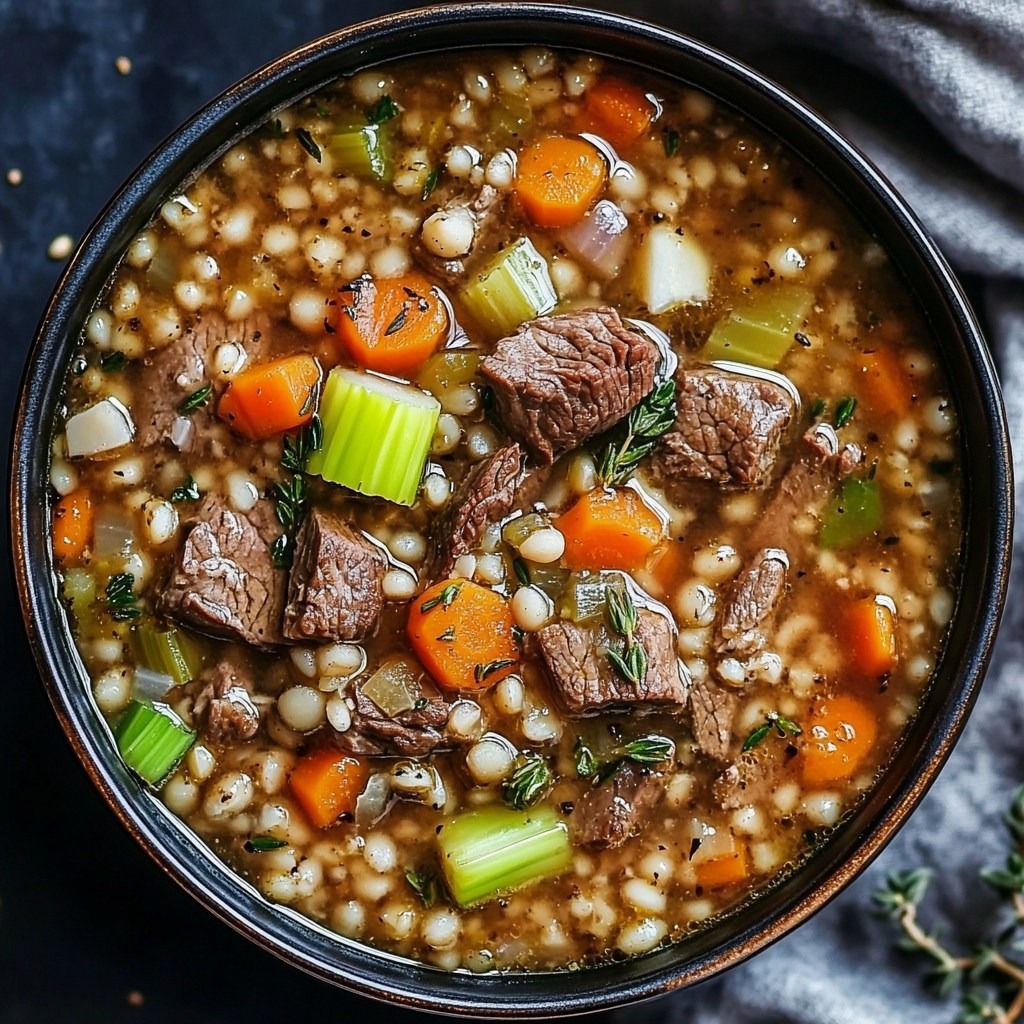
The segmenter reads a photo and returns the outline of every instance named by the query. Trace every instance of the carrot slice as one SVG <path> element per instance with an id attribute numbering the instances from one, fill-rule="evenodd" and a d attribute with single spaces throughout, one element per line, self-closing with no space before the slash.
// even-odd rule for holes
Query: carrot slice
<path id="1" fill-rule="evenodd" d="M 661 596 L 665 596 L 687 578 L 689 564 L 692 556 L 688 547 L 683 541 L 669 541 L 656 556 L 654 561 L 650 568 L 650 574 L 660 590 Z"/>
<path id="2" fill-rule="evenodd" d="M 584 103 L 584 117 L 593 132 L 603 137 L 617 149 L 626 149 L 647 133 L 656 110 L 655 104 L 642 88 L 620 78 L 609 76 L 601 79 L 586 92 Z"/>
<path id="3" fill-rule="evenodd" d="M 851 602 L 841 620 L 841 632 L 839 638 L 849 656 L 849 667 L 852 672 L 875 680 L 892 672 L 897 660 L 897 645 L 895 617 L 890 607 L 884 600 L 880 601 L 873 596 Z"/>
<path id="4" fill-rule="evenodd" d="M 593 145 L 583 139 L 560 136 L 550 136 L 529 144 L 519 155 L 514 189 L 520 204 L 536 226 L 553 228 L 566 227 L 580 220 L 603 189 L 607 178 L 606 160 Z"/>
<path id="5" fill-rule="evenodd" d="M 437 583 L 414 600 L 409 612 L 407 627 L 410 645 L 422 664 L 440 687 L 450 690 L 482 690 L 491 687 L 514 671 L 520 659 L 520 652 L 513 633 L 513 620 L 509 602 L 496 592 L 465 579 L 447 579 Z"/>
<path id="6" fill-rule="evenodd" d="M 220 399 L 217 412 L 219 417 L 240 433 L 252 440 L 261 440 L 302 426 L 309 421 L 315 409 L 315 390 L 321 377 L 321 369 L 313 357 L 304 353 L 285 357 L 253 367 L 238 374 Z"/>
<path id="7" fill-rule="evenodd" d="M 415 373 L 447 338 L 450 326 L 448 307 L 431 284 L 423 275 L 413 272 L 400 277 L 377 280 L 368 276 L 359 277 L 342 290 L 337 319 L 338 337 L 350 357 L 361 367 L 406 378 Z"/>
<path id="8" fill-rule="evenodd" d="M 723 888 L 744 882 L 748 876 L 748 867 L 745 847 L 737 845 L 732 853 L 701 861 L 693 865 L 696 877 L 696 884 L 705 891 Z"/>
<path id="9" fill-rule="evenodd" d="M 630 571 L 641 567 L 662 538 L 664 524 L 633 488 L 614 489 L 596 489 L 585 494 L 567 511 L 557 519 L 556 524 L 565 538 L 564 565 L 573 570 L 598 569 L 618 569 Z"/>
<path id="10" fill-rule="evenodd" d="M 862 701 L 846 695 L 840 695 L 823 701 L 814 708 L 804 730 L 802 768 L 804 782 L 810 785 L 821 785 L 837 782 L 850 777 L 868 756 L 877 736 L 877 724 L 874 711 Z"/>
<path id="11" fill-rule="evenodd" d="M 288 779 L 289 788 L 312 824 L 319 828 L 327 828 L 336 822 L 342 815 L 354 813 L 356 801 L 368 781 L 370 770 L 366 761 L 330 748 L 322 748 L 305 756 L 296 764 Z"/>
<path id="12" fill-rule="evenodd" d="M 53 519 L 53 552 L 55 560 L 62 565 L 77 563 L 92 540 L 94 523 L 94 507 L 90 496 L 84 489 L 79 488 L 62 497 L 55 507 Z"/>
<path id="13" fill-rule="evenodd" d="M 914 396 L 914 386 L 911 378 L 893 350 L 880 348 L 873 351 L 859 353 L 854 360 L 865 403 L 876 413 L 902 416 L 909 413 Z"/>

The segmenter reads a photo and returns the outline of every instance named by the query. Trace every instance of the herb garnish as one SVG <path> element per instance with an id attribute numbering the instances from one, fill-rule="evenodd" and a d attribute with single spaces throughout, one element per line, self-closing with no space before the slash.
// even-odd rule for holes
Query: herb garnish
<path id="1" fill-rule="evenodd" d="M 119 351 L 113 351 L 103 355 L 100 360 L 100 367 L 103 372 L 110 373 L 121 371 L 127 364 L 127 358 L 123 352 Z"/>
<path id="2" fill-rule="evenodd" d="M 803 729 L 796 723 L 773 710 L 766 713 L 764 723 L 750 734 L 743 743 L 742 752 L 744 753 L 754 748 L 766 739 L 773 729 L 780 738 L 802 735 Z"/>
<path id="3" fill-rule="evenodd" d="M 291 536 L 287 533 L 283 533 L 276 538 L 272 543 L 270 549 L 271 558 L 275 568 L 282 569 L 286 569 L 291 566 L 293 554 L 293 542 Z"/>
<path id="4" fill-rule="evenodd" d="M 531 577 L 529 568 L 522 558 L 518 557 L 513 560 L 513 566 L 517 579 L 522 586 L 529 586 L 531 582 Z"/>
<path id="5" fill-rule="evenodd" d="M 477 684 L 483 684 L 491 675 L 515 664 L 514 659 L 505 659 L 499 659 L 483 664 L 476 664 L 474 668 L 474 679 Z"/>
<path id="6" fill-rule="evenodd" d="M 400 330 L 405 325 L 407 314 L 407 309 L 404 302 L 399 312 L 384 331 L 385 336 L 389 336 Z"/>
<path id="7" fill-rule="evenodd" d="M 827 403 L 825 399 L 819 397 L 813 402 L 808 411 L 808 416 L 810 420 L 815 421 L 819 419 L 824 413 L 827 407 Z"/>
<path id="8" fill-rule="evenodd" d="M 434 872 L 426 868 L 411 868 L 406 870 L 405 878 L 408 884 L 420 898 L 425 908 L 430 908 L 440 899 L 440 885 L 439 880 Z"/>
<path id="9" fill-rule="evenodd" d="M 452 604 L 461 588 L 461 584 L 455 583 L 450 583 L 443 588 L 438 596 L 424 602 L 420 606 L 420 611 L 424 613 L 439 605 L 447 608 Z"/>
<path id="10" fill-rule="evenodd" d="M 400 112 L 399 108 L 390 95 L 384 95 L 370 108 L 366 112 L 367 121 L 371 124 L 382 124 L 398 116 Z"/>
<path id="11" fill-rule="evenodd" d="M 308 502 L 306 484 L 303 474 L 310 456 L 323 445 L 323 426 L 319 415 L 314 413 L 307 425 L 297 435 L 285 437 L 281 461 L 281 468 L 292 475 L 290 479 L 274 482 L 276 505 L 275 511 L 277 518 L 286 531 L 271 544 L 271 555 L 276 568 L 285 569 L 290 567 L 294 548 L 294 534 L 306 510 Z M 315 404 L 315 389 L 311 389 L 307 402 L 310 408 Z"/>
<path id="12" fill-rule="evenodd" d="M 127 572 L 112 575 L 106 586 L 105 592 L 107 607 L 113 619 L 117 621 L 129 621 L 141 616 L 141 609 L 135 606 L 138 598 L 133 590 L 135 579 L 134 574 Z"/>
<path id="13" fill-rule="evenodd" d="M 597 771 L 598 765 L 597 759 L 580 736 L 573 747 L 573 756 L 577 775 L 581 778 L 590 778 Z"/>
<path id="14" fill-rule="evenodd" d="M 434 167 L 428 174 L 424 182 L 421 198 L 425 202 L 437 187 L 440 179 L 440 167 Z"/>
<path id="15" fill-rule="evenodd" d="M 191 475 L 188 475 L 184 483 L 175 488 L 170 494 L 169 499 L 172 503 L 191 502 L 198 501 L 202 496 L 197 483 Z"/>
<path id="16" fill-rule="evenodd" d="M 857 405 L 857 398 L 848 395 L 841 398 L 837 404 L 834 419 L 834 425 L 836 429 L 842 428 L 851 420 Z"/>
<path id="17" fill-rule="evenodd" d="M 654 765 L 661 764 L 671 759 L 675 753 L 675 743 L 669 738 L 654 733 L 616 746 L 612 752 L 612 756 L 602 763 L 597 758 L 580 737 L 573 748 L 573 753 L 577 775 L 581 778 L 590 778 L 596 776 L 599 784 L 612 777 L 622 764 L 627 761 L 643 765 Z"/>
<path id="18" fill-rule="evenodd" d="M 625 642 L 622 654 L 611 648 L 606 649 L 606 654 L 612 665 L 624 679 L 636 685 L 640 685 L 646 676 L 648 661 L 647 654 L 643 646 L 634 637 L 638 616 L 637 609 L 628 591 L 619 592 L 615 587 L 609 587 L 606 592 L 606 605 L 610 627 L 619 636 L 623 637 Z"/>
<path id="19" fill-rule="evenodd" d="M 503 798 L 506 804 L 517 810 L 523 810 L 533 805 L 545 795 L 552 783 L 552 772 L 547 762 L 540 754 L 530 752 L 522 755 L 518 758 L 512 771 L 505 779 L 502 785 Z"/>
<path id="20" fill-rule="evenodd" d="M 322 153 L 320 147 L 306 128 L 302 127 L 295 129 L 296 138 L 309 155 L 318 163 L 322 162 Z"/>
<path id="21" fill-rule="evenodd" d="M 668 760 L 674 755 L 675 745 L 673 741 L 663 736 L 653 734 L 628 742 L 623 749 L 625 758 L 640 764 L 659 764 Z"/>
<path id="22" fill-rule="evenodd" d="M 672 128 L 666 127 L 663 132 L 663 144 L 666 157 L 672 157 L 678 152 L 680 141 L 680 135 L 678 131 Z"/>
<path id="23" fill-rule="evenodd" d="M 270 852 L 284 847 L 288 844 L 286 840 L 267 835 L 253 836 L 244 843 L 244 849 L 250 853 L 259 853 Z"/>
<path id="24" fill-rule="evenodd" d="M 292 531 L 300 521 L 307 507 L 307 493 L 305 479 L 301 474 L 295 474 L 287 482 L 274 482 L 274 488 L 277 496 L 276 513 L 278 520 L 285 529 Z"/>
<path id="25" fill-rule="evenodd" d="M 285 437 L 281 463 L 282 468 L 292 473 L 301 473 L 305 471 L 306 465 L 310 456 L 322 446 L 323 438 L 323 427 L 322 422 L 318 414 L 314 414 L 304 429 L 296 435 Z M 316 401 L 314 396 L 311 401 Z"/>
<path id="26" fill-rule="evenodd" d="M 449 643 L 454 642 L 456 638 L 455 633 L 455 625 L 451 625 L 435 638 L 439 642 Z"/>
<path id="27" fill-rule="evenodd" d="M 212 385 L 207 384 L 194 392 L 179 403 L 178 408 L 178 412 L 182 415 L 186 415 L 197 409 L 203 405 L 210 399 L 213 390 Z"/>
<path id="28" fill-rule="evenodd" d="M 615 428 L 612 439 L 607 442 L 599 461 L 599 477 L 602 483 L 612 485 L 624 483 L 631 475 L 642 459 L 653 450 L 659 438 L 671 428 L 675 420 L 675 382 L 670 378 L 663 381 L 641 402 L 632 410 L 627 418 L 625 428 Z"/>

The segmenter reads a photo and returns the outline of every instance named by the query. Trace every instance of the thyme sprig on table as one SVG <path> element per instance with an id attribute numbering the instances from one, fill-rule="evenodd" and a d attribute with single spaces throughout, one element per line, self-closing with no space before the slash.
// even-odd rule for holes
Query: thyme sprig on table
<path id="1" fill-rule="evenodd" d="M 675 421 L 675 406 L 676 388 L 674 379 L 668 378 L 656 386 L 652 392 L 629 413 L 624 427 L 616 427 L 598 458 L 599 465 L 598 474 L 600 481 L 607 485 L 617 485 L 627 481 L 644 457 L 652 451 L 660 438 L 671 428 Z"/>
<path id="2" fill-rule="evenodd" d="M 899 948 L 925 956 L 931 963 L 924 980 L 945 998 L 959 990 L 961 1007 L 954 1024 L 1012 1024 L 1024 1017 L 1024 964 L 1013 956 L 1024 951 L 1024 849 L 1024 785 L 1015 792 L 1009 811 L 1004 817 L 1013 845 L 1003 868 L 982 870 L 979 876 L 1007 902 L 1003 926 L 987 940 L 976 945 L 970 955 L 957 955 L 933 932 L 927 931 L 920 922 L 919 910 L 934 872 L 926 868 L 890 874 L 885 885 L 872 895 L 880 916 L 896 922 L 903 934 Z"/>
<path id="3" fill-rule="evenodd" d="M 643 646 L 634 636 L 638 619 L 638 613 L 632 598 L 628 591 L 619 592 L 615 587 L 609 587 L 606 592 L 606 600 L 609 624 L 613 632 L 625 640 L 622 654 L 611 648 L 606 649 L 606 654 L 614 669 L 627 681 L 637 685 L 642 683 L 646 675 L 648 664 L 648 656 Z"/>

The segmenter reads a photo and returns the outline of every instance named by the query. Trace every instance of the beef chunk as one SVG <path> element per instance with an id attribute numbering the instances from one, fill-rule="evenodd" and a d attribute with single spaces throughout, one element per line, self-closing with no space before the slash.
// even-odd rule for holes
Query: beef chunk
<path id="1" fill-rule="evenodd" d="M 664 792 L 664 779 L 646 769 L 629 761 L 623 761 L 610 779 L 588 789 L 577 803 L 572 815 L 575 838 L 580 844 L 604 848 L 618 847 L 643 828 Z"/>
<path id="2" fill-rule="evenodd" d="M 474 221 L 473 240 L 469 252 L 457 258 L 446 258 L 430 252 L 419 239 L 412 247 L 413 257 L 423 268 L 449 285 L 455 285 L 465 277 L 467 266 L 478 251 L 489 249 L 489 238 L 503 228 L 505 201 L 504 194 L 486 183 L 474 197 L 458 196 L 446 203 L 443 209 L 451 211 L 457 208 L 468 210 Z"/>
<path id="3" fill-rule="evenodd" d="M 384 605 L 382 582 L 388 567 L 387 559 L 375 544 L 349 527 L 345 521 L 332 512 L 314 508 L 309 512 L 296 535 L 294 557 L 288 585 L 288 602 L 284 610 L 283 635 L 294 640 L 361 640 L 375 630 Z"/>
<path id="4" fill-rule="evenodd" d="M 607 649 L 613 641 L 603 629 L 585 629 L 570 621 L 560 621 L 540 629 L 535 636 L 556 699 L 567 717 L 577 718 L 619 708 L 640 712 L 681 710 L 686 702 L 687 686 L 677 657 L 671 625 L 665 617 L 647 609 L 639 609 L 634 639 L 644 647 L 648 661 L 646 674 L 640 684 L 633 684 L 617 672 L 607 657 Z"/>
<path id="5" fill-rule="evenodd" d="M 335 732 L 333 739 L 338 747 L 350 753 L 362 755 L 401 755 L 413 757 L 426 756 L 446 744 L 444 730 L 452 706 L 427 677 L 420 679 L 420 694 L 415 707 L 389 718 L 357 685 L 354 692 L 356 707 L 350 728 L 343 732 Z"/>
<path id="6" fill-rule="evenodd" d="M 653 389 L 660 356 L 657 346 L 645 335 L 625 328 L 614 308 L 598 308 L 536 319 L 520 326 L 515 334 L 498 342 L 493 353 L 481 360 L 480 372 L 493 388 L 497 415 L 508 432 L 519 441 L 538 462 L 545 464 L 616 424 Z"/>
<path id="7" fill-rule="evenodd" d="M 132 412 L 137 428 L 136 443 L 145 448 L 160 444 L 170 445 L 188 453 L 204 451 L 219 424 L 213 413 L 213 401 L 193 411 L 179 429 L 182 434 L 175 445 L 175 425 L 180 416 L 178 408 L 182 401 L 210 382 L 209 364 L 217 345 L 230 341 L 242 345 L 248 362 L 260 361 L 269 349 L 271 324 L 270 318 L 264 313 L 257 314 L 243 322 L 229 325 L 218 313 L 203 313 L 197 321 L 187 327 L 180 339 L 145 357 L 133 395 Z"/>
<path id="8" fill-rule="evenodd" d="M 479 548 L 489 526 L 507 516 L 513 510 L 521 460 L 521 450 L 516 443 L 502 448 L 473 467 L 466 475 L 443 513 L 436 521 L 432 533 L 436 551 L 432 575 L 444 577 L 450 575 L 458 558 Z"/>
<path id="9" fill-rule="evenodd" d="M 668 478 L 688 477 L 742 487 L 761 486 L 770 477 L 784 432 L 795 412 L 795 399 L 782 387 L 768 380 L 706 367 L 681 370 L 678 375 L 677 416 L 673 429 L 665 435 L 658 450 L 661 472 Z"/>
<path id="10" fill-rule="evenodd" d="M 777 762 L 761 756 L 757 749 L 742 755 L 720 773 L 712 783 L 712 798 L 717 805 L 726 810 L 733 810 L 750 804 L 763 805 L 770 799 L 777 783 L 776 774 Z"/>
<path id="11" fill-rule="evenodd" d="M 270 547 L 281 531 L 270 501 L 260 501 L 250 512 L 244 513 L 225 508 L 219 498 L 206 498 L 186 532 L 173 566 L 168 584 L 160 599 L 161 610 L 170 617 L 188 624 L 205 633 L 240 640 L 262 649 L 271 649 L 282 642 L 281 623 L 287 581 L 286 572 L 274 567 Z"/>
<path id="12" fill-rule="evenodd" d="M 771 618 L 785 591 L 789 559 L 784 550 L 777 548 L 766 548 L 761 550 L 735 580 L 725 600 L 717 631 L 716 650 L 720 653 L 752 653 L 763 648 L 767 642 L 759 628 Z"/>
<path id="13" fill-rule="evenodd" d="M 193 712 L 204 724 L 205 735 L 212 743 L 229 744 L 250 739 L 258 729 L 260 721 L 259 709 L 252 699 L 253 682 L 249 671 L 239 658 L 225 656 L 213 667 L 203 672 L 201 679 L 203 686 L 195 701 Z"/>
<path id="14" fill-rule="evenodd" d="M 737 697 L 732 693 L 720 687 L 710 680 L 694 680 L 690 688 L 691 724 L 695 742 L 700 751 L 712 759 L 722 761 L 727 760 L 732 743 L 733 723 L 738 707 Z"/>

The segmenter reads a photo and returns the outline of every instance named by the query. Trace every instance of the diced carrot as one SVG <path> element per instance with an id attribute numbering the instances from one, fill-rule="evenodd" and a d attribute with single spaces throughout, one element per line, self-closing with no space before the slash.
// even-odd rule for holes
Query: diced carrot
<path id="1" fill-rule="evenodd" d="M 407 628 L 410 645 L 422 664 L 439 686 L 449 690 L 481 690 L 491 687 L 515 670 L 521 656 L 513 632 L 513 620 L 509 602 L 497 592 L 465 579 L 446 579 L 435 584 L 413 601 L 408 617 Z"/>
<path id="2" fill-rule="evenodd" d="M 733 852 L 698 862 L 693 865 L 696 877 L 696 884 L 705 891 L 723 888 L 745 882 L 748 876 L 748 868 L 746 850 L 744 846 L 737 844 Z"/>
<path id="3" fill-rule="evenodd" d="M 654 561 L 649 570 L 651 576 L 660 589 L 660 596 L 664 596 L 687 578 L 687 569 L 693 554 L 683 541 L 668 541 L 654 557 Z"/>
<path id="4" fill-rule="evenodd" d="M 814 708 L 804 727 L 802 739 L 802 773 L 804 782 L 809 785 L 829 784 L 849 778 L 864 761 L 874 744 L 877 734 L 876 715 L 866 703 L 848 695 L 839 695 L 822 701 Z"/>
<path id="5" fill-rule="evenodd" d="M 568 510 L 557 519 L 556 524 L 565 539 L 564 565 L 573 570 L 606 569 L 634 570 L 643 566 L 647 558 L 662 539 L 663 525 L 659 517 L 632 488 L 596 489 L 585 494 Z"/>
<path id="6" fill-rule="evenodd" d="M 83 488 L 78 488 L 61 498 L 55 507 L 53 521 L 53 552 L 55 560 L 61 565 L 72 564 L 78 562 L 93 539 L 94 515 L 94 507 L 90 496 Z"/>
<path id="7" fill-rule="evenodd" d="M 586 92 L 584 100 L 584 119 L 590 130 L 604 138 L 617 149 L 626 149 L 641 138 L 648 130 L 656 110 L 655 104 L 641 87 L 617 77 L 608 76 L 602 78 Z"/>
<path id="8" fill-rule="evenodd" d="M 337 320 L 338 337 L 351 358 L 361 367 L 406 378 L 415 373 L 446 339 L 451 326 L 448 307 L 428 280 L 421 274 L 413 272 L 399 277 L 379 280 L 366 276 L 357 278 L 341 291 Z"/>
<path id="9" fill-rule="evenodd" d="M 848 654 L 848 671 L 875 680 L 892 672 L 897 660 L 897 646 L 895 618 L 890 606 L 874 597 L 853 600 L 840 618 L 841 630 L 838 639 Z"/>
<path id="10" fill-rule="evenodd" d="M 540 139 L 526 146 L 519 155 L 514 189 L 519 202 L 532 221 L 540 227 L 556 228 L 569 226 L 580 220 L 605 186 L 608 171 L 605 159 L 593 145 L 583 139 L 556 135 Z"/>
<path id="11" fill-rule="evenodd" d="M 309 421 L 315 410 L 315 390 L 320 380 L 321 370 L 317 362 L 311 355 L 303 353 L 285 357 L 253 367 L 238 374 L 220 399 L 217 412 L 219 417 L 240 433 L 252 440 L 261 440 L 302 426 Z"/>
<path id="12" fill-rule="evenodd" d="M 327 828 L 336 822 L 342 815 L 354 813 L 356 802 L 368 780 L 371 771 L 366 761 L 330 748 L 322 748 L 302 757 L 291 772 L 288 781 L 290 790 L 312 824 L 319 828 Z"/>
<path id="13" fill-rule="evenodd" d="M 893 350 L 881 347 L 872 351 L 859 352 L 853 361 L 858 374 L 857 379 L 864 402 L 876 413 L 902 416 L 909 413 L 914 394 L 913 381 Z"/>

